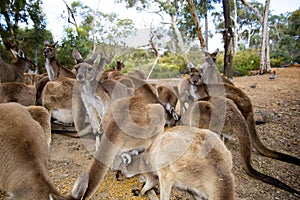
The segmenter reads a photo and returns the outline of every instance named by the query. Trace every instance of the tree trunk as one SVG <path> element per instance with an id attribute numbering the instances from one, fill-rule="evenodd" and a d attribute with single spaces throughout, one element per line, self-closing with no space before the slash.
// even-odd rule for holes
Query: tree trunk
<path id="1" fill-rule="evenodd" d="M 266 0 L 265 3 L 264 11 L 263 15 L 261 15 L 258 9 L 254 7 L 250 4 L 244 0 L 241 0 L 242 3 L 250 9 L 256 13 L 256 14 L 259 19 L 262 26 L 262 42 L 261 51 L 260 66 L 260 70 L 262 70 L 264 72 L 270 71 L 271 66 L 270 65 L 269 45 L 269 38 L 267 28 L 268 30 L 268 14 L 269 10 L 270 0 Z"/>
<path id="2" fill-rule="evenodd" d="M 251 31 L 251 29 L 247 29 L 247 34 L 248 32 L 247 36 L 248 34 L 247 38 L 246 49 L 250 48 L 251 41 L 251 37 L 254 35 L 255 31 Z"/>
<path id="3" fill-rule="evenodd" d="M 270 0 L 266 0 L 264 10 L 262 28 L 262 42 L 261 53 L 260 68 L 263 72 L 267 72 L 270 71 L 270 61 L 269 52 L 269 48 L 268 25 L 268 16 L 269 10 Z"/>
<path id="4" fill-rule="evenodd" d="M 153 30 L 152 32 L 152 28 L 151 26 L 150 33 L 150 38 L 149 42 L 152 49 L 154 50 L 156 58 L 151 68 L 149 73 L 148 74 L 146 79 L 148 80 L 150 77 L 152 73 L 154 68 L 156 65 L 158 61 L 160 56 L 159 55 L 158 49 L 157 49 L 153 40 L 153 39 L 155 36 Z"/>
<path id="5" fill-rule="evenodd" d="M 185 45 L 181 34 L 179 28 L 177 26 L 173 15 L 170 15 L 171 19 L 171 23 L 173 28 L 178 41 L 178 45 L 180 49 L 181 53 L 186 53 Z"/>
<path id="6" fill-rule="evenodd" d="M 205 47 L 207 51 L 208 49 L 208 22 L 207 11 L 206 9 L 205 18 Z"/>
<path id="7" fill-rule="evenodd" d="M 223 0 L 223 10 L 225 22 L 225 30 L 223 31 L 224 49 L 224 75 L 231 79 L 233 78 L 233 71 L 232 67 L 233 63 L 233 34 L 231 26 L 230 11 L 230 5 L 228 0 Z"/>
<path id="8" fill-rule="evenodd" d="M 234 23 L 233 25 L 234 29 L 234 42 L 233 53 L 238 50 L 238 35 L 239 37 L 238 31 L 237 16 L 237 9 L 236 0 L 232 1 L 234 2 L 234 21 L 233 19 Z"/>
<path id="9" fill-rule="evenodd" d="M 209 35 L 208 32 L 209 34 L 208 25 L 208 18 L 207 11 L 208 13 L 207 4 L 207 0 L 204 0 L 203 4 L 204 4 L 203 8 L 204 12 L 205 26 L 205 48 L 208 52 L 208 39 Z"/>
<path id="10" fill-rule="evenodd" d="M 204 52 L 206 44 L 205 46 L 205 44 L 201 29 L 200 23 L 198 18 L 195 6 L 193 2 L 193 0 L 187 0 L 188 3 L 191 11 L 191 13 L 193 17 L 195 26 L 196 26 L 196 30 L 197 34 L 200 44 L 201 47 L 203 52 Z"/>

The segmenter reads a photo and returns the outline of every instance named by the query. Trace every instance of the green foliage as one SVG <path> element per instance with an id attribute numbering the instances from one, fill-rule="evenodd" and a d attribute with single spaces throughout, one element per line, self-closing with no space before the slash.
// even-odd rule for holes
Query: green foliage
<path id="1" fill-rule="evenodd" d="M 238 51 L 234 54 L 233 61 L 233 68 L 238 74 L 245 75 L 249 75 L 251 70 L 255 70 L 259 69 L 260 61 L 260 60 L 259 56 L 255 50 L 251 49 L 248 49 L 244 51 Z M 222 52 L 217 55 L 217 59 L 216 64 L 219 71 L 221 72 L 223 71 L 224 61 L 224 53 Z"/>
<path id="2" fill-rule="evenodd" d="M 18 47 L 18 48 L 23 50 L 28 58 L 33 61 L 37 64 L 38 71 L 36 72 L 41 73 L 47 72 L 46 71 L 44 67 L 45 59 L 45 58 L 43 54 L 44 41 L 47 40 L 52 41 L 52 37 L 53 37 L 50 31 L 38 29 L 30 29 L 27 28 L 23 29 L 18 29 L 18 34 L 17 38 L 19 42 Z M 6 62 L 11 63 L 13 62 L 14 58 L 9 50 L 6 49 L 4 45 L 0 44 L 0 55 Z"/>
<path id="3" fill-rule="evenodd" d="M 270 63 L 271 67 L 279 67 L 283 65 L 284 64 L 283 59 L 284 61 L 283 57 L 279 57 L 277 58 L 272 58 L 270 59 Z"/>
<path id="4" fill-rule="evenodd" d="M 288 32 L 291 37 L 293 37 L 294 41 L 293 44 L 296 46 L 290 51 L 292 58 L 290 59 L 292 59 L 291 61 L 300 63 L 300 50 L 299 52 L 300 46 L 300 8 L 299 8 L 293 12 L 292 12 L 288 19 Z"/>
<path id="5" fill-rule="evenodd" d="M 144 70 L 145 70 L 143 66 L 147 66 L 150 62 L 151 63 L 154 57 L 150 51 L 142 49 L 133 49 L 133 48 L 129 50 L 129 54 L 127 58 L 125 59 L 126 71 L 129 71 L 133 69 Z"/>
<path id="6" fill-rule="evenodd" d="M 87 34 L 86 30 L 82 29 L 81 30 L 80 26 L 76 33 L 72 28 L 69 28 L 65 29 L 66 34 L 61 43 L 57 45 L 57 58 L 62 66 L 69 68 L 73 68 L 73 67 L 75 63 L 73 56 L 72 58 L 72 53 L 73 49 L 77 49 L 80 53 L 84 59 L 85 59 L 92 50 L 92 43 L 87 36 Z"/>
<path id="7" fill-rule="evenodd" d="M 22 25 L 28 25 L 31 21 L 35 30 L 41 30 L 45 29 L 46 22 L 45 21 L 45 16 L 43 12 L 41 7 L 42 1 L 40 0 L 33 0 L 29 1 L 19 0 L 6 0 L 1 2 L 0 7 L 0 22 L 1 20 L 0 29 L 0 33 L 2 41 L 1 41 L 7 49 L 14 48 L 18 47 L 20 41 L 17 39 L 19 34 L 19 27 L 22 23 Z"/>
<path id="8" fill-rule="evenodd" d="M 166 67 L 176 69 L 178 70 L 185 67 L 187 64 L 185 60 L 182 56 L 174 54 L 170 52 L 166 52 L 159 60 L 159 64 L 162 66 L 168 66 Z"/>
<path id="9" fill-rule="evenodd" d="M 281 58 L 283 63 L 288 63 L 297 61 L 297 57 L 298 55 L 299 57 L 300 53 L 297 47 L 297 41 L 295 41 L 295 38 L 290 36 L 291 35 L 283 35 L 277 45 L 277 49 L 276 47 L 273 51 L 272 50 L 270 55 L 271 59 L 279 59 Z M 271 64 L 273 67 L 272 63 Z"/>
<path id="10" fill-rule="evenodd" d="M 150 78 L 172 78 L 180 76 L 180 75 L 179 71 L 187 66 L 187 64 L 184 58 L 180 55 L 174 54 L 170 52 L 165 52 L 160 58 L 151 74 Z M 150 67 L 151 68 L 154 61 L 154 58 L 151 64 L 150 62 L 150 65 L 148 65 L 148 71 L 150 71 Z"/>
<path id="11" fill-rule="evenodd" d="M 174 66 L 170 66 L 166 65 L 158 64 L 154 69 L 150 77 L 151 78 L 169 78 L 180 77 L 180 74 L 177 67 L 175 68 Z M 149 69 L 148 71 L 150 71 L 150 66 Z"/>
<path id="12" fill-rule="evenodd" d="M 19 48 L 21 48 L 25 53 L 27 57 L 35 61 L 37 65 L 38 71 L 38 73 L 44 73 L 45 71 L 44 65 L 45 61 L 45 58 L 43 54 L 44 41 L 46 40 L 50 40 L 51 41 L 53 37 L 51 32 L 47 30 L 41 29 L 30 29 L 24 28 L 26 29 L 19 29 L 18 42 L 19 40 Z"/>
<path id="13" fill-rule="evenodd" d="M 252 49 L 250 49 L 243 51 L 239 51 L 234 54 L 233 63 L 233 67 L 236 71 L 241 73 L 243 75 L 247 75 L 249 74 L 251 70 L 255 70 L 259 69 L 260 61 L 259 54 L 258 56 L 257 52 Z"/>
<path id="14" fill-rule="evenodd" d="M 182 56 L 174 54 L 170 52 L 166 52 L 161 56 L 159 60 L 156 64 L 152 73 L 151 74 L 150 78 L 172 78 L 180 76 L 179 69 L 186 66 L 186 62 Z M 140 70 L 144 72 L 146 76 L 147 75 L 152 67 L 154 62 L 156 58 L 152 51 L 151 50 L 139 49 L 132 49 L 128 50 L 129 54 L 125 57 L 124 56 L 124 61 L 125 67 L 122 71 L 126 73 L 132 70 Z"/>
<path id="15" fill-rule="evenodd" d="M 299 9 L 294 11 L 295 12 L 292 12 L 288 19 L 289 31 L 290 35 L 295 36 L 296 36 L 299 41 L 300 39 L 299 37 L 300 33 L 300 7 Z"/>

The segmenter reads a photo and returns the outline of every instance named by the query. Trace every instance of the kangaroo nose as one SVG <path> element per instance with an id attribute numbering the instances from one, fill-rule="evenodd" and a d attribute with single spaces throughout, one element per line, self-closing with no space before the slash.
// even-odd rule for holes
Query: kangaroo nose
<path id="1" fill-rule="evenodd" d="M 83 74 L 77 74 L 76 79 L 79 81 L 85 80 L 83 79 L 85 78 Z"/>

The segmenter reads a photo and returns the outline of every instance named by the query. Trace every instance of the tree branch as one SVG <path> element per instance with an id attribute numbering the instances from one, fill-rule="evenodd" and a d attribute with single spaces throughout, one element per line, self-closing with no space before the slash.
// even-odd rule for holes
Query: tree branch
<path id="1" fill-rule="evenodd" d="M 74 13 L 73 14 L 72 10 L 68 5 L 65 0 L 63 0 L 67 8 L 68 12 L 68 23 L 70 23 L 74 25 L 76 29 L 76 31 L 78 27 L 76 21 Z M 73 23 L 70 19 L 70 14 L 72 18 L 74 22 Z"/>
<path id="2" fill-rule="evenodd" d="M 242 4 L 243 4 L 251 10 L 255 12 L 257 16 L 258 17 L 261 24 L 263 23 L 263 17 L 260 12 L 257 8 L 252 6 L 251 4 L 244 0 L 241 0 Z"/>
<path id="3" fill-rule="evenodd" d="M 193 2 L 193 0 L 187 0 L 188 3 L 191 11 L 191 13 L 193 17 L 196 28 L 197 35 L 200 42 L 200 44 L 202 48 L 202 50 L 205 50 L 205 44 L 201 29 L 200 23 L 197 15 L 195 6 Z"/>

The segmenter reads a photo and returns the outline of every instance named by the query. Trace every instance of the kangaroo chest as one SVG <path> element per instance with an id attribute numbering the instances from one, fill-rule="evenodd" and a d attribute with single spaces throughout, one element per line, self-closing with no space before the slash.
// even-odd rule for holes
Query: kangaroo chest
<path id="1" fill-rule="evenodd" d="M 104 92 L 100 95 L 97 93 L 96 89 L 94 89 L 89 85 L 84 85 L 82 89 L 83 89 L 81 94 L 82 100 L 87 110 L 89 117 L 91 117 L 93 116 L 95 111 L 97 112 L 98 117 L 102 118 L 107 111 L 110 103 L 108 97 Z"/>
<path id="2" fill-rule="evenodd" d="M 193 85 L 191 85 L 190 88 L 190 93 L 194 100 L 194 101 L 198 101 L 196 100 L 200 99 L 200 96 L 197 92 L 197 87 Z"/>

